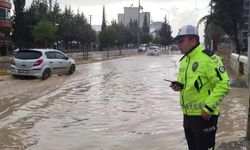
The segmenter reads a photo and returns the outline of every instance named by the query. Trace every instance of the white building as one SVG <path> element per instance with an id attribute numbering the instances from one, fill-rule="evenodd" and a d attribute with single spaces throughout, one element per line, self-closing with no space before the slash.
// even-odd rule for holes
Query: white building
<path id="1" fill-rule="evenodd" d="M 124 7 L 124 14 L 118 14 L 118 23 L 121 23 L 125 25 L 126 27 L 130 22 L 131 19 L 133 21 L 138 20 L 138 9 L 140 8 L 136 7 Z M 145 14 L 147 17 L 148 25 L 150 25 L 150 12 L 140 12 L 140 27 L 144 26 L 143 25 L 144 19 Z"/>

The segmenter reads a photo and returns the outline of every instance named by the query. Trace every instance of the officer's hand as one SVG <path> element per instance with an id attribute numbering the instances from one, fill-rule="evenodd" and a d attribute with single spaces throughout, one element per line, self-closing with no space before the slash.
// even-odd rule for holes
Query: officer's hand
<path id="1" fill-rule="evenodd" d="M 212 116 L 203 110 L 202 111 L 202 118 L 205 120 L 209 120 L 211 117 Z"/>
<path id="2" fill-rule="evenodd" d="M 179 87 L 177 84 L 176 84 L 172 82 L 170 86 L 174 91 L 181 91 L 180 85 Z"/>

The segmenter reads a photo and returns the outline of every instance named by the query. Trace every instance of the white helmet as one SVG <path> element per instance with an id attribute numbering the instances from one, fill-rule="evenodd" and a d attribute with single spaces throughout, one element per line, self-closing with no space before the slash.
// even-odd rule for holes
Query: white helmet
<path id="1" fill-rule="evenodd" d="M 181 39 L 183 36 L 190 35 L 198 36 L 199 38 L 198 30 L 195 26 L 191 25 L 186 25 L 182 27 L 179 31 L 177 35 L 174 39 L 174 41 Z"/>

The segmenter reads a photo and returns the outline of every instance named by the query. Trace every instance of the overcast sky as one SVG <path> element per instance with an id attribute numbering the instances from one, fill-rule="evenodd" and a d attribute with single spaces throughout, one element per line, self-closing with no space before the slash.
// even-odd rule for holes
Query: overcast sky
<path id="1" fill-rule="evenodd" d="M 143 11 L 150 12 L 152 21 L 163 21 L 164 16 L 167 15 L 167 17 L 173 30 L 173 37 L 177 34 L 178 29 L 183 25 L 187 24 L 191 24 L 196 25 L 199 19 L 208 14 L 209 10 L 208 4 L 210 0 L 141 0 L 141 4 L 144 8 Z M 106 12 L 106 17 L 109 24 L 113 19 L 117 20 L 117 13 L 123 13 L 123 7 L 128 7 L 132 5 L 134 6 L 138 6 L 138 0 L 57 0 L 59 3 L 61 8 L 65 8 L 65 5 L 70 5 L 74 12 L 77 12 L 77 8 L 78 9 L 85 14 L 84 15 L 89 19 L 89 15 L 92 15 L 92 25 L 100 25 L 102 21 L 102 8 L 105 4 Z M 26 6 L 29 6 L 32 0 L 27 0 Z M 203 27 L 201 25 L 200 34 L 203 35 L 202 31 Z"/>

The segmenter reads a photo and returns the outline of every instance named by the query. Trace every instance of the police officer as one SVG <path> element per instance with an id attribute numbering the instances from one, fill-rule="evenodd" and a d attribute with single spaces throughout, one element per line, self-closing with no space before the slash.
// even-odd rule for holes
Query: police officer
<path id="1" fill-rule="evenodd" d="M 178 82 L 174 82 L 169 86 L 175 91 L 180 91 L 180 102 L 184 115 L 184 123 L 183 123 L 185 134 L 186 139 L 188 144 L 189 150 L 214 150 L 215 146 L 215 137 L 217 129 L 217 124 L 219 113 L 220 115 L 219 105 L 223 98 L 229 91 L 229 79 L 221 60 L 218 56 L 211 51 L 205 49 L 199 42 L 199 37 L 197 28 L 191 25 L 187 25 L 182 27 L 174 40 L 178 43 L 179 48 L 181 53 L 185 55 L 181 58 L 180 63 L 178 78 Z"/>

